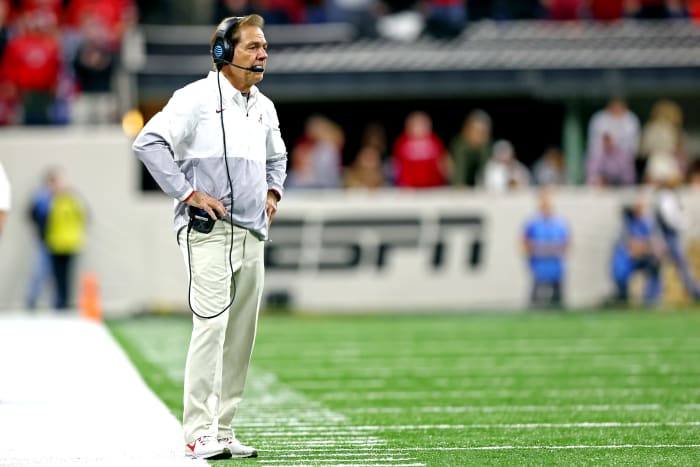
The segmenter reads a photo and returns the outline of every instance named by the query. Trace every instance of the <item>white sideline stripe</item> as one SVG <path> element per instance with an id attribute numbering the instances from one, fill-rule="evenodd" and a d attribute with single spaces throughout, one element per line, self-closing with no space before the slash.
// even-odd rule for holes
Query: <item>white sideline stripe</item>
<path id="1" fill-rule="evenodd" d="M 475 447 L 453 448 L 437 448 L 434 450 L 473 451 L 496 450 L 564 450 L 587 449 L 649 449 L 680 448 L 700 448 L 700 444 L 657 444 L 653 445 L 637 444 L 626 444 L 624 445 L 579 445 L 557 446 L 487 446 Z M 409 448 L 406 450 L 419 450 L 415 448 Z M 423 450 L 433 450 L 430 447 Z"/>
<path id="2" fill-rule="evenodd" d="M 0 465 L 17 467 L 26 466 L 72 467 L 83 466 L 121 467 L 125 466 L 176 467 L 208 466 L 205 461 L 186 458 L 180 424 L 163 403 L 153 394 L 104 325 L 79 318 L 72 313 L 61 316 L 2 313 L 0 317 L 0 437 L 1 442 Z"/>
<path id="3" fill-rule="evenodd" d="M 331 430 L 328 425 L 309 426 L 296 430 L 289 430 L 283 427 L 279 429 L 248 430 L 256 436 L 263 438 L 275 438 L 279 437 L 317 435 L 322 432 L 325 436 L 351 436 L 363 433 L 372 432 L 399 431 L 430 430 L 457 430 L 480 429 L 529 429 L 552 428 L 629 428 L 652 427 L 683 427 L 700 426 L 700 421 L 675 422 L 588 422 L 566 423 L 531 423 L 509 424 L 436 424 L 414 425 L 374 425 L 339 427 Z"/>
<path id="4" fill-rule="evenodd" d="M 507 412 L 548 412 L 555 411 L 560 412 L 564 411 L 589 412 L 628 411 L 634 412 L 643 411 L 657 411 L 663 408 L 663 404 L 611 405 L 526 405 L 518 406 L 514 405 L 492 406 L 436 406 L 384 407 L 348 408 L 342 412 L 357 414 L 393 414 L 417 412 L 426 413 L 457 413 L 474 412 L 478 413 Z M 245 425 L 247 427 L 272 427 L 279 426 L 279 417 L 269 419 L 261 418 L 256 422 L 252 422 Z M 700 409 L 700 404 L 695 407 L 690 404 L 674 406 L 683 409 Z M 287 426 L 309 426 L 298 422 L 288 422 Z"/>
<path id="5" fill-rule="evenodd" d="M 461 406 L 435 406 L 385 407 L 349 408 L 343 411 L 348 413 L 371 414 L 414 412 L 435 413 L 453 413 L 476 412 L 480 413 L 501 412 L 533 412 L 566 411 L 593 411 L 597 412 L 616 411 L 652 411 L 661 410 L 664 405 L 656 403 L 654 404 L 632 404 L 616 405 L 612 404 L 596 405 L 518 405 L 484 406 L 471 405 Z M 700 408 L 700 404 L 686 404 L 677 406 L 678 408 L 687 409 L 693 409 Z"/>
<path id="6" fill-rule="evenodd" d="M 395 451 L 400 454 L 398 448 L 374 449 L 370 448 L 356 449 L 341 448 L 336 450 L 337 452 L 332 453 L 333 456 L 346 458 L 355 457 L 366 457 L 375 456 L 379 452 Z M 302 458 L 306 456 L 298 453 L 309 451 L 305 449 L 288 450 L 276 449 L 265 450 L 267 451 L 280 453 L 280 457 L 289 458 Z M 409 460 L 413 461 L 416 459 L 410 458 L 395 458 L 389 456 L 381 458 L 383 461 L 392 460 Z"/>
<path id="7" fill-rule="evenodd" d="M 545 396 L 549 398 L 562 398 L 567 397 L 578 398 L 591 395 L 603 396 L 607 397 L 641 395 L 649 396 L 653 394 L 666 395 L 674 391 L 680 391 L 685 395 L 700 395 L 700 388 L 693 388 L 670 386 L 672 387 L 609 387 L 599 388 L 587 386 L 588 387 L 575 387 L 564 389 L 544 389 L 540 388 L 532 389 L 461 390 L 439 391 L 409 391 L 335 392 L 319 395 L 322 400 L 341 400 L 345 401 L 364 400 L 413 400 L 418 399 L 423 400 L 453 398 L 516 397 Z"/>
<path id="8" fill-rule="evenodd" d="M 319 432 L 324 433 L 324 437 L 316 436 L 308 437 L 303 435 L 298 438 L 300 440 L 289 440 L 290 435 L 297 431 L 289 431 L 268 436 L 268 438 L 284 437 L 285 439 L 273 441 L 275 446 L 283 445 L 284 446 L 307 446 L 311 445 L 321 447 L 336 446 L 340 444 L 351 446 L 376 446 L 374 447 L 386 446 L 386 442 L 375 437 L 367 437 L 365 433 L 351 432 L 352 438 L 347 438 L 349 432 L 345 432 L 335 438 L 325 435 L 325 430 L 315 432 L 314 435 L 318 435 Z M 262 437 L 266 435 L 264 435 L 256 434 Z"/>
<path id="9" fill-rule="evenodd" d="M 644 449 L 693 449 L 700 448 L 700 444 L 626 444 L 622 445 L 585 445 L 541 446 L 537 445 L 533 446 L 516 446 L 512 445 L 498 446 L 448 447 L 418 447 L 396 448 L 382 448 L 381 450 L 372 448 L 338 448 L 334 449 L 336 455 L 338 455 L 343 451 L 350 450 L 354 452 L 363 451 L 374 453 L 380 451 L 383 453 L 393 453 L 400 454 L 404 452 L 423 451 L 469 451 L 490 450 L 543 449 L 559 450 L 572 449 L 633 449 L 637 448 Z M 267 449 L 266 451 L 278 453 L 304 453 L 314 450 L 299 448 L 301 449 Z"/>
<path id="10" fill-rule="evenodd" d="M 362 464 L 376 462 L 390 462 L 415 461 L 415 459 L 408 457 L 392 457 L 390 456 L 379 459 L 375 457 L 375 454 L 366 454 L 362 456 L 370 458 L 350 458 L 352 455 L 344 455 L 341 453 L 332 453 L 329 457 L 329 453 L 326 453 L 322 458 L 313 458 L 313 462 L 362 462 Z M 277 463 L 302 462 L 307 462 L 310 460 L 305 456 L 285 456 L 282 459 L 264 460 L 259 461 L 270 464 Z"/>
<path id="11" fill-rule="evenodd" d="M 423 463 L 403 463 L 393 464 L 375 463 L 372 461 L 367 461 L 361 465 L 370 465 L 374 467 L 424 467 L 427 465 Z M 291 461 L 283 461 L 284 465 L 315 465 L 316 460 L 312 460 L 310 464 L 309 461 L 302 460 L 296 461 Z M 358 464 L 354 463 L 348 464 L 338 463 L 340 464 L 333 464 L 334 467 L 357 467 Z M 259 464 L 273 465 L 279 462 L 272 460 L 259 460 Z M 322 458 L 321 462 L 328 461 Z M 377 460 L 376 462 L 385 462 L 383 461 Z"/>

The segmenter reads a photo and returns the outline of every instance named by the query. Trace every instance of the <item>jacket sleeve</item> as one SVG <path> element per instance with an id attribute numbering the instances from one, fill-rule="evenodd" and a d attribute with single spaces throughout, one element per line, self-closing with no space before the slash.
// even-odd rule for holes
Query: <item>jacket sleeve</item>
<path id="1" fill-rule="evenodd" d="M 194 190 L 176 163 L 177 156 L 175 150 L 181 143 L 189 138 L 193 131 L 198 113 L 196 107 L 196 100 L 189 98 L 183 90 L 177 90 L 166 106 L 151 118 L 141 131 L 133 143 L 132 148 L 136 155 L 143 163 L 160 188 L 168 195 L 181 201 L 189 197 Z"/>
<path id="2" fill-rule="evenodd" d="M 286 178 L 287 156 L 287 152 L 285 144 L 282 138 L 277 114 L 274 106 L 271 106 L 269 113 L 270 122 L 270 126 L 268 130 L 267 143 L 266 175 L 268 190 L 275 191 L 280 199 L 283 194 L 283 185 Z"/>

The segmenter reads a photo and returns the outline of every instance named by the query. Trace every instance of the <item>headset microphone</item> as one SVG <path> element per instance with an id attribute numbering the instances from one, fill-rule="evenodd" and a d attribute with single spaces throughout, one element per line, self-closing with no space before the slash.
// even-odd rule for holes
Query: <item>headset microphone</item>
<path id="1" fill-rule="evenodd" d="M 260 66 L 261 65 L 256 65 L 249 67 L 244 67 L 231 62 L 229 62 L 229 64 L 237 68 L 257 73 L 265 71 L 264 67 Z"/>

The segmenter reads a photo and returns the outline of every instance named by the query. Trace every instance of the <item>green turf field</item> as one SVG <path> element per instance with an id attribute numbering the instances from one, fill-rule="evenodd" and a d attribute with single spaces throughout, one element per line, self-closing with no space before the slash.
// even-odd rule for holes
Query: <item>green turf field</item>
<path id="1" fill-rule="evenodd" d="M 259 448 L 260 457 L 254 460 L 220 461 L 211 464 L 256 463 L 270 465 L 363 465 L 409 466 L 514 465 L 572 465 L 700 466 L 700 312 L 609 312 L 376 316 L 262 316 L 246 394 L 235 427 L 240 439 Z M 191 324 L 189 319 L 148 317 L 107 322 L 148 383 L 179 418 L 181 414 L 182 377 Z"/>

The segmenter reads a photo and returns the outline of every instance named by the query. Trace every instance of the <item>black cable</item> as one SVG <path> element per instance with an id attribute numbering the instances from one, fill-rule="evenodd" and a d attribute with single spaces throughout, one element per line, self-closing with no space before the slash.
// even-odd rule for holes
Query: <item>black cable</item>
<path id="1" fill-rule="evenodd" d="M 188 226 L 187 235 L 188 263 L 189 273 L 188 296 L 188 304 L 193 314 L 202 319 L 210 319 L 218 317 L 231 307 L 235 299 L 237 289 L 235 281 L 235 275 L 231 257 L 232 257 L 234 238 L 233 211 L 234 196 L 233 195 L 233 187 L 228 162 L 225 129 L 223 115 L 223 100 L 220 79 L 220 69 L 217 72 L 217 81 L 219 96 L 220 120 L 221 124 L 226 172 L 230 193 L 230 202 L 231 206 L 230 211 L 231 240 L 228 254 L 233 290 L 233 294 L 231 300 L 227 306 L 213 316 L 204 316 L 199 314 L 195 311 L 191 301 L 192 281 L 191 250 L 189 236 L 191 228 Z"/>

